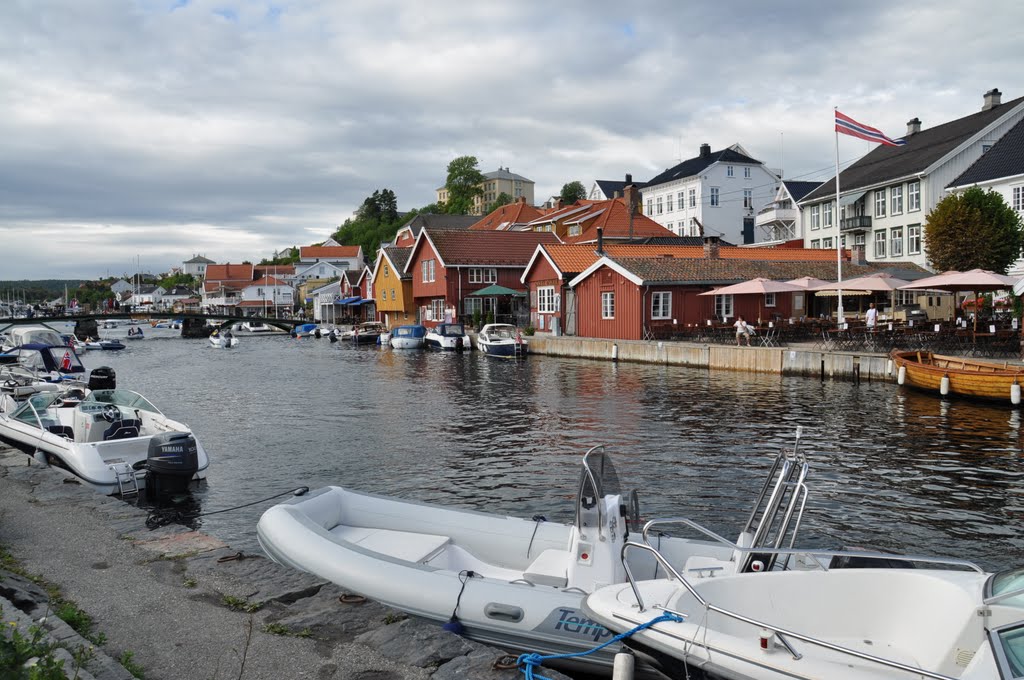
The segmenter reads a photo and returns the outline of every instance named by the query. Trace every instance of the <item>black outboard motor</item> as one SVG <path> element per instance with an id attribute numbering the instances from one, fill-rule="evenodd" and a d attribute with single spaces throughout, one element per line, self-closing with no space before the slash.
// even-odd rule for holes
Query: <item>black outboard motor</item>
<path id="1" fill-rule="evenodd" d="M 165 432 L 153 436 L 150 442 L 145 466 L 147 470 L 145 488 L 148 499 L 185 493 L 191 480 L 198 470 L 198 446 L 193 434 L 181 432 Z"/>
<path id="2" fill-rule="evenodd" d="M 114 369 L 108 366 L 101 366 L 92 370 L 89 377 L 88 386 L 90 390 L 97 390 L 116 389 L 116 373 Z"/>

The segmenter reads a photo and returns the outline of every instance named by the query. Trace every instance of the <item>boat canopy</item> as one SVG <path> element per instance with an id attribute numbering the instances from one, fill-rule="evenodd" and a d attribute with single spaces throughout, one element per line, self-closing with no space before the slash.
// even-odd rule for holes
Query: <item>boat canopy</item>
<path id="1" fill-rule="evenodd" d="M 163 415 L 159 410 L 140 394 L 129 390 L 117 389 L 111 389 L 109 390 L 93 390 L 82 402 L 82 404 L 96 403 L 113 404 L 135 410 L 141 410 Z"/>

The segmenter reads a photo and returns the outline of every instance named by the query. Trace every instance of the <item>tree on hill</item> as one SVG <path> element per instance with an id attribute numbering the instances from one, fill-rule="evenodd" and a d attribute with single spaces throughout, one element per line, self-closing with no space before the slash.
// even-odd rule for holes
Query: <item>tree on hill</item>
<path id="1" fill-rule="evenodd" d="M 931 265 L 938 271 L 956 270 L 961 271 L 978 268 L 1005 273 L 1010 265 L 1019 258 L 1024 240 L 1024 227 L 1016 211 L 1006 204 L 1001 195 L 990 190 L 986 192 L 978 187 L 973 187 L 961 194 L 952 194 L 941 200 L 927 216 L 925 226 L 926 254 Z"/>
<path id="2" fill-rule="evenodd" d="M 572 181 L 563 185 L 559 198 L 564 205 L 573 205 L 576 201 L 585 199 L 587 195 L 586 189 L 582 183 L 578 181 Z"/>
<path id="3" fill-rule="evenodd" d="M 500 192 L 493 203 L 486 207 L 483 214 L 487 214 L 502 206 L 510 204 L 513 202 L 513 198 L 505 192 Z"/>
<path id="4" fill-rule="evenodd" d="M 372 195 L 366 198 L 354 217 L 346 220 L 332 236 L 339 243 L 347 245 L 358 245 L 362 247 L 365 256 L 371 260 L 375 259 L 380 243 L 392 240 L 398 229 L 407 217 L 401 216 L 397 209 L 397 199 L 395 193 L 389 189 L 375 190 Z"/>
<path id="5" fill-rule="evenodd" d="M 449 196 L 445 204 L 445 212 L 449 214 L 457 214 L 462 215 L 469 214 L 473 207 L 475 198 L 483 193 L 481 185 L 486 179 L 477 166 L 478 162 L 476 156 L 463 156 L 454 159 L 447 165 L 447 176 L 445 186 Z"/>

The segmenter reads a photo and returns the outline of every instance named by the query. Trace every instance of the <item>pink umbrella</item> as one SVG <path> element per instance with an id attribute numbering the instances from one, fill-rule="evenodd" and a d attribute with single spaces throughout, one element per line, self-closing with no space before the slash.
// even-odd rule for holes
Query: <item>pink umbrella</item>
<path id="1" fill-rule="evenodd" d="M 798 278 L 788 281 L 787 283 L 798 286 L 803 289 L 808 289 L 827 284 L 827 281 L 808 276 Z"/>
<path id="2" fill-rule="evenodd" d="M 763 304 L 765 294 L 801 292 L 804 288 L 788 283 L 775 281 L 765 278 L 756 278 L 751 280 L 701 293 L 699 295 L 703 296 L 722 295 L 748 295 L 757 294 L 762 296 L 761 303 Z M 760 311 L 763 313 L 763 306 Z"/>
<path id="3" fill-rule="evenodd" d="M 813 291 L 836 291 L 840 290 L 844 292 L 851 291 L 890 292 L 890 300 L 893 310 L 895 310 L 895 290 L 910 283 L 904 280 L 883 272 L 880 272 L 834 283 L 829 283 L 809 289 Z"/>
<path id="4" fill-rule="evenodd" d="M 953 271 L 948 271 L 938 275 L 918 280 L 900 287 L 904 289 L 922 289 L 941 290 L 953 292 L 970 291 L 975 299 L 978 291 L 1012 290 L 1019 278 L 1000 274 L 988 270 L 974 269 L 965 272 Z M 974 317 L 974 329 L 977 330 L 977 313 Z"/>

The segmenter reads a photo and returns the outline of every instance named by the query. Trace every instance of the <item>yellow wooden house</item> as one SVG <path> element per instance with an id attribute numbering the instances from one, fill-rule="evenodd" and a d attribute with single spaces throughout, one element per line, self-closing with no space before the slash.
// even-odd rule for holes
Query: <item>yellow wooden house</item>
<path id="1" fill-rule="evenodd" d="M 389 246 L 380 249 L 372 274 L 372 291 L 376 303 L 377 319 L 390 328 L 402 325 L 419 323 L 418 312 L 412 296 L 412 275 L 403 272 L 412 249 Z"/>

